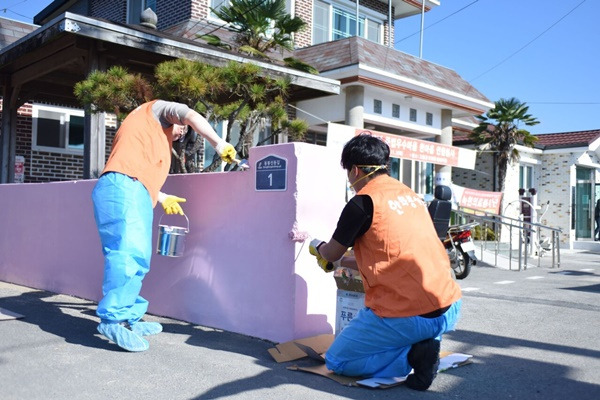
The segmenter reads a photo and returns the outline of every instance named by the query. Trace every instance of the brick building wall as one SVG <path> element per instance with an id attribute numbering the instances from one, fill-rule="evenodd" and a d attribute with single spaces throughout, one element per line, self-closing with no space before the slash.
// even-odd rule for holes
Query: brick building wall
<path id="1" fill-rule="evenodd" d="M 158 20 L 158 29 L 162 30 L 185 21 L 199 21 L 208 19 L 210 11 L 210 0 L 158 0 L 156 4 L 156 12 Z M 119 23 L 126 23 L 127 15 L 127 2 L 123 0 L 90 0 L 90 17 L 100 18 Z M 312 34 L 313 0 L 296 0 L 295 5 L 294 15 L 301 18 L 307 23 L 307 27 L 295 35 L 295 48 L 302 48 L 312 45 Z M 361 0 L 360 4 L 361 8 L 373 10 L 388 16 L 388 5 L 377 0 Z M 383 22 L 383 44 L 388 46 L 388 32 L 390 27 L 387 18 Z M 394 39 L 393 35 L 394 31 L 392 26 L 392 44 Z"/>
<path id="2" fill-rule="evenodd" d="M 476 170 L 470 170 L 459 168 L 452 168 L 452 182 L 457 185 L 477 190 L 492 191 L 493 187 L 494 160 L 490 153 L 478 153 L 476 157 Z"/>
<path id="3" fill-rule="evenodd" d="M 126 11 L 127 2 L 122 0 L 92 0 L 90 3 L 90 16 L 96 18 L 100 18 L 119 23 L 125 23 L 126 21 L 127 9 Z"/>
<path id="4" fill-rule="evenodd" d="M 166 1 L 157 1 L 157 8 L 156 12 L 158 20 L 158 24 L 157 28 L 160 30 L 184 21 L 192 19 L 200 19 L 204 17 L 195 18 L 192 14 L 193 5 L 201 2 L 197 0 L 193 1 L 187 0 L 172 0 Z M 202 2 L 206 4 L 206 0 Z"/>
<path id="5" fill-rule="evenodd" d="M 295 34 L 294 40 L 295 42 L 295 48 L 302 48 L 310 46 L 312 43 L 312 29 L 313 7 L 313 0 L 296 0 L 295 5 L 294 16 L 302 19 L 307 25 L 303 30 Z"/>
<path id="6" fill-rule="evenodd" d="M 541 205 L 550 202 L 550 207 L 540 222 L 541 224 L 562 229 L 560 236 L 560 241 L 564 246 L 570 242 L 572 202 L 571 176 L 575 174 L 575 167 L 576 161 L 574 153 L 567 152 L 563 153 L 547 153 L 539 156 L 540 164 L 534 166 L 534 175 L 536 179 L 534 186 L 537 190 L 537 204 Z M 477 172 L 455 168 L 452 171 L 452 182 L 460 186 L 480 190 L 492 191 L 493 158 L 490 153 L 479 153 L 476 160 L 476 168 Z M 512 218 L 518 218 L 519 163 L 509 166 L 505 183 L 505 191 L 503 197 L 503 214 Z M 594 161 L 599 164 L 600 162 L 594 154 Z M 597 179 L 600 179 L 600 174 L 596 173 Z"/>
<path id="7" fill-rule="evenodd" d="M 191 11 L 190 19 L 195 20 L 199 20 L 206 19 L 210 13 L 209 5 L 210 7 L 209 0 L 192 0 L 191 8 L 190 13 Z"/>
<path id="8" fill-rule="evenodd" d="M 157 28 L 161 30 L 180 22 L 192 19 L 200 19 L 206 17 L 206 11 L 202 16 L 201 8 L 208 9 L 206 0 L 158 0 L 156 3 L 156 12 L 158 20 L 158 24 Z M 90 16 L 96 18 L 100 18 L 119 23 L 126 23 L 127 13 L 127 1 L 121 0 L 92 0 L 90 6 Z"/>
<path id="9" fill-rule="evenodd" d="M 32 104 L 27 103 L 18 109 L 16 127 L 17 131 L 16 142 L 16 155 L 25 157 L 25 166 L 24 183 L 38 183 L 73 180 L 79 180 L 83 178 L 83 154 L 71 154 L 60 152 L 42 151 L 32 149 L 32 127 L 33 123 L 32 112 Z M 106 159 L 108 159 L 116 130 L 116 119 L 114 115 L 106 115 L 106 145 L 105 147 Z M 0 128 L 1 130 L 2 112 L 2 103 L 0 99 Z M 0 138 L 2 133 L 0 130 Z"/>
<path id="10" fill-rule="evenodd" d="M 571 206 L 572 202 L 571 191 L 571 173 L 575 174 L 571 170 L 575 168 L 572 158 L 572 153 L 559 153 L 557 154 L 545 154 L 541 156 L 542 163 L 539 169 L 540 173 L 538 176 L 538 203 L 542 204 L 550 200 L 550 209 L 542 222 L 562 229 L 562 233 L 560 238 L 562 243 L 569 241 L 571 222 Z"/>
<path id="11" fill-rule="evenodd" d="M 16 155 L 25 157 L 25 169 L 24 179 L 25 183 L 37 183 L 81 179 L 83 176 L 83 155 L 76 155 L 32 150 L 32 104 L 25 104 L 18 109 L 16 127 L 17 131 L 16 142 Z"/>

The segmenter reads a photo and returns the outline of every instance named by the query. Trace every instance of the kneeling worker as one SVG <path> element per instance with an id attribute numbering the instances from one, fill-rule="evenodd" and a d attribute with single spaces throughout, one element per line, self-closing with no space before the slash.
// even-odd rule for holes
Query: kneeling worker
<path id="1" fill-rule="evenodd" d="M 425 204 L 415 192 L 388 174 L 387 169 L 390 151 L 388 145 L 379 139 L 369 135 L 358 135 L 344 145 L 341 158 L 342 167 L 347 170 L 349 183 L 358 192 L 348 203 L 343 210 L 332 238 L 327 243 L 316 239 L 311 242 L 310 252 L 317 257 L 319 265 L 326 271 L 332 271 L 349 247 L 353 247 L 355 256 L 348 265 L 345 256 L 343 265 L 358 270 L 362 277 L 365 293 L 365 306 L 338 335 L 326 354 L 326 366 L 335 373 L 348 376 L 377 377 L 395 377 L 408 375 L 413 368 L 415 372 L 407 377 L 406 385 L 415 390 L 427 390 L 438 372 L 441 334 L 453 329 L 458 318 L 461 304 L 461 289 L 452 278 L 447 254 L 437 235 Z"/>

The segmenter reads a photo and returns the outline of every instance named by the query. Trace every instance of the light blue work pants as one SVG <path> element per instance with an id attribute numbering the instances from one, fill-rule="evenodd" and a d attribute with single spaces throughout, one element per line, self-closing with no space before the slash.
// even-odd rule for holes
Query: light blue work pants
<path id="1" fill-rule="evenodd" d="M 436 318 L 411 317 L 399 318 L 382 318 L 377 316 L 368 308 L 362 309 L 338 335 L 326 353 L 326 367 L 339 375 L 370 377 L 397 377 L 404 376 L 410 373 L 412 367 L 408 364 L 407 356 L 412 344 L 431 338 L 440 340 L 443 333 L 453 330 L 460 313 L 461 300 L 457 300 L 443 315 Z"/>
<path id="2" fill-rule="evenodd" d="M 142 183 L 128 176 L 119 173 L 109 172 L 100 177 L 92 193 L 95 217 L 104 256 L 103 299 L 98 303 L 97 314 L 103 322 L 119 322 L 126 321 L 132 324 L 138 321 L 147 312 L 148 302 L 139 295 L 144 277 L 149 270 L 152 251 L 152 235 L 153 209 L 151 197 Z"/>

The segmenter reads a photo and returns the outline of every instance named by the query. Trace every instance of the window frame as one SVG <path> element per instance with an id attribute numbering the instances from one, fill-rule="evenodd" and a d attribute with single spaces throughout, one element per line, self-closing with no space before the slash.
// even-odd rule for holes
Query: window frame
<path id="1" fill-rule="evenodd" d="M 378 99 L 374 99 L 373 102 L 373 113 L 381 115 L 383 112 L 383 101 Z"/>
<path id="2" fill-rule="evenodd" d="M 519 188 L 523 188 L 523 189 L 527 190 L 534 187 L 535 183 L 535 169 L 533 165 L 524 163 L 519 164 Z M 532 185 L 527 187 L 526 185 Z"/>
<path id="3" fill-rule="evenodd" d="M 356 9 L 353 4 L 334 0 L 315 0 L 313 3 L 313 22 L 311 32 L 311 44 L 314 45 L 341 39 L 347 37 L 352 37 L 352 35 L 334 39 L 334 10 L 336 9 L 353 17 L 356 16 Z M 383 44 L 384 37 L 383 33 L 383 29 L 387 16 L 374 10 L 366 8 L 361 8 L 359 14 L 359 29 L 358 36 L 378 44 Z M 328 31 L 326 33 L 327 39 L 323 42 L 316 43 L 315 40 L 315 4 L 318 2 L 327 6 L 327 17 L 328 23 L 326 27 Z M 370 22 L 378 24 L 377 31 L 378 41 L 369 40 Z M 360 34 L 362 29 L 363 36 Z"/>
<path id="4" fill-rule="evenodd" d="M 69 123 L 72 115 L 73 116 L 85 118 L 85 114 L 84 110 L 75 109 L 64 107 L 33 103 L 32 108 L 32 150 L 56 153 L 76 155 L 83 155 L 84 149 L 82 148 L 69 147 Z M 64 147 L 57 147 L 38 145 L 38 119 L 40 111 L 53 112 L 65 116 L 64 122 L 65 128 L 60 130 L 59 135 L 61 135 L 60 140 L 64 140 Z"/>
<path id="5" fill-rule="evenodd" d="M 410 108 L 409 111 L 409 121 L 412 122 L 418 122 L 418 114 L 417 109 L 413 108 Z"/>
<path id="6" fill-rule="evenodd" d="M 399 119 L 401 114 L 401 106 L 398 104 L 392 103 L 392 113 L 391 111 L 392 118 L 396 118 Z"/>
<path id="7" fill-rule="evenodd" d="M 433 113 L 429 112 L 426 112 L 426 119 L 425 124 L 428 126 L 433 126 Z"/>

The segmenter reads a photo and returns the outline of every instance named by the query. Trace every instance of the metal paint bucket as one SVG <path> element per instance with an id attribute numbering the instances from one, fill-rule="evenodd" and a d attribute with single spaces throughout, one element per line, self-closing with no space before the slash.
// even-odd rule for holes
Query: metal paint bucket
<path id="1" fill-rule="evenodd" d="M 178 257 L 182 256 L 185 249 L 185 239 L 186 235 L 189 231 L 189 220 L 186 215 L 182 215 L 186 218 L 187 223 L 187 227 L 162 225 L 161 222 L 164 215 L 160 217 L 158 229 L 157 250 L 156 249 L 157 254 L 170 257 Z"/>

